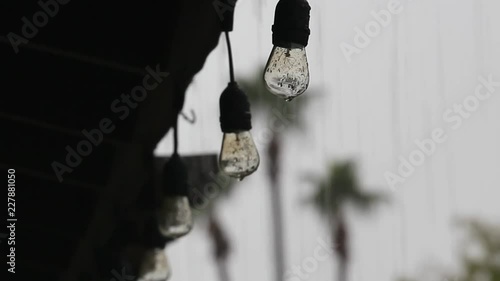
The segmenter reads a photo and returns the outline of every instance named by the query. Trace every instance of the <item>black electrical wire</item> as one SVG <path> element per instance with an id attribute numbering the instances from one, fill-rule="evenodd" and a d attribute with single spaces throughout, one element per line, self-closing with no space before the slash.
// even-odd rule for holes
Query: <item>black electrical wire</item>
<path id="1" fill-rule="evenodd" d="M 173 101 L 175 115 L 173 125 L 173 135 L 174 133 L 173 140 L 174 148 L 173 155 L 177 155 L 178 153 L 178 125 L 179 115 L 181 115 L 184 102 L 184 95 L 180 94 L 183 91 L 178 87 L 177 86 L 175 92 L 174 103 Z"/>
<path id="2" fill-rule="evenodd" d="M 229 32 L 227 31 L 225 31 L 225 35 L 227 44 L 229 61 L 230 79 L 231 82 L 235 82 L 234 76 L 234 72 L 232 54 L 231 45 L 229 37 Z"/>
<path id="3" fill-rule="evenodd" d="M 174 155 L 177 154 L 178 150 L 178 115 L 176 115 L 173 127 L 174 133 L 173 139 L 174 143 L 174 151 L 173 153 Z"/>

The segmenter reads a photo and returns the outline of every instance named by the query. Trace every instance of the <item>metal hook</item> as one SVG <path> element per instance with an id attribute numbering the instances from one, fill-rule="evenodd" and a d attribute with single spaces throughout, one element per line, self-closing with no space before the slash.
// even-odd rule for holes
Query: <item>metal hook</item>
<path id="1" fill-rule="evenodd" d="M 196 121 L 196 115 L 194 110 L 192 108 L 190 111 L 191 118 L 190 118 L 183 112 L 180 113 L 183 118 L 188 122 L 191 124 L 194 124 Z"/>

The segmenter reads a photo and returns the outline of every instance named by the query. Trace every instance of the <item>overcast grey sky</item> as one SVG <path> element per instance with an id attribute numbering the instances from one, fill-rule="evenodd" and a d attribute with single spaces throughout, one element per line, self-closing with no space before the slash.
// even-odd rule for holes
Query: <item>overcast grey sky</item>
<path id="1" fill-rule="evenodd" d="M 307 49 L 311 74 L 311 86 L 324 89 L 321 96 L 316 96 L 305 111 L 306 132 L 291 132 L 285 136 L 283 185 L 286 234 L 286 266 L 290 269 L 312 255 L 319 239 L 329 239 L 326 225 L 310 207 L 303 206 L 300 201 L 314 189 L 300 180 L 300 175 L 306 172 L 322 174 L 330 161 L 352 157 L 358 160 L 362 181 L 368 189 L 378 189 L 390 193 L 392 202 L 363 217 L 354 212 L 349 214 L 352 237 L 353 256 L 350 272 L 350 281 L 394 280 L 401 275 L 420 276 L 423 269 L 441 267 L 454 270 L 459 241 L 458 229 L 453 226 L 453 217 L 474 216 L 500 223 L 500 87 L 489 97 L 481 100 L 460 124 L 453 105 L 467 101 L 472 109 L 474 93 L 481 83 L 477 78 L 492 75 L 494 81 L 500 81 L 500 2 L 496 0 L 417 0 L 400 2 L 399 10 L 369 43 L 347 59 L 340 46 L 344 42 L 355 47 L 356 26 L 362 29 L 374 19 L 371 11 L 387 10 L 389 0 L 311 0 L 311 37 Z M 237 281 L 272 281 L 273 261 L 270 204 L 264 159 L 258 171 L 237 186 L 234 193 L 218 210 L 233 244 L 230 265 L 231 279 Z M 193 154 L 219 151 L 222 137 L 219 126 L 218 98 L 228 81 L 227 56 L 226 47 L 222 36 L 220 44 L 213 52 L 189 89 L 185 109 L 194 109 L 199 118 L 195 126 L 180 121 L 181 154 Z M 271 28 L 276 0 L 238 0 L 234 30 L 231 34 L 237 78 L 248 76 L 265 63 L 271 49 Z M 198 224 L 191 234 L 174 243 L 167 251 L 173 270 L 172 280 L 218 280 L 204 225 Z M 435 129 L 441 130 L 444 142 L 437 144 L 436 148 L 393 193 L 383 175 L 388 171 L 396 173 L 402 157 L 406 160 L 418 148 L 414 141 L 431 138 Z M 336 263 L 333 256 L 327 260 L 318 262 L 318 268 L 310 274 L 309 280 L 335 280 Z M 263 157 L 265 144 L 262 134 L 268 124 L 255 115 L 252 133 Z M 167 137 L 157 148 L 157 154 L 168 154 L 171 150 L 171 135 Z"/>

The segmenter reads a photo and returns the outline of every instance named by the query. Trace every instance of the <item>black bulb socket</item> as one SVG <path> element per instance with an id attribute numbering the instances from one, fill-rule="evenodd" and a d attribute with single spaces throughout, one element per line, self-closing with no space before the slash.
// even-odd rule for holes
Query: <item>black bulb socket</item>
<path id="1" fill-rule="evenodd" d="M 309 4 L 306 0 L 280 0 L 276 6 L 274 22 L 272 27 L 273 35 L 272 39 L 273 45 L 285 48 L 290 48 L 299 45 L 304 47 L 308 45 L 308 41 L 310 33 L 309 25 L 311 8 Z"/>
<path id="2" fill-rule="evenodd" d="M 170 158 L 163 168 L 163 192 L 165 196 L 188 196 L 188 190 L 189 186 L 188 181 L 188 173 L 187 168 L 185 164 L 177 153 L 174 153 Z"/>
<path id="3" fill-rule="evenodd" d="M 236 82 L 230 82 L 226 88 L 222 93 L 219 100 L 220 110 L 220 122 L 222 133 L 236 133 L 244 131 L 248 131 L 252 128 L 251 123 L 251 119 L 250 104 L 247 95 L 241 90 Z"/>

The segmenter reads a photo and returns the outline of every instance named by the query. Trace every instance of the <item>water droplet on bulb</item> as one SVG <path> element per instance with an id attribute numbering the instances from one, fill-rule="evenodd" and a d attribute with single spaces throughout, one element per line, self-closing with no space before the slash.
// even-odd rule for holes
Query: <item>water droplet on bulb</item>
<path id="1" fill-rule="evenodd" d="M 293 97 L 289 97 L 284 99 L 286 100 L 284 101 L 289 102 L 293 100 Z"/>

